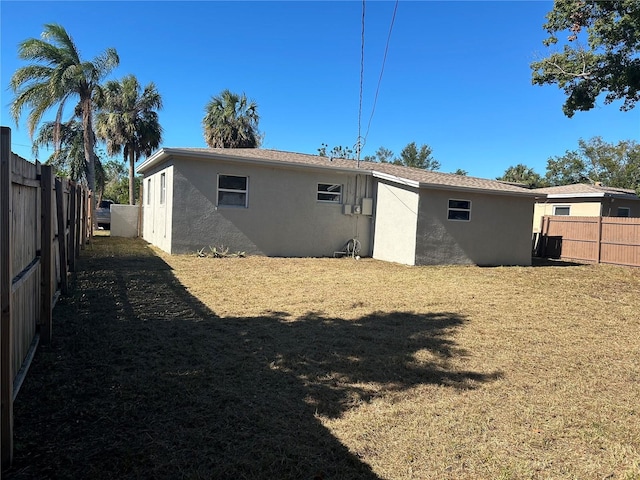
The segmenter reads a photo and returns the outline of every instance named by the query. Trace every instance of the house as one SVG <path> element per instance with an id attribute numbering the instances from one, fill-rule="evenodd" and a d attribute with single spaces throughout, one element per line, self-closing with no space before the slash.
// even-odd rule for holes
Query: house
<path id="1" fill-rule="evenodd" d="M 534 191 L 544 195 L 535 205 L 533 221 L 533 234 L 540 232 L 543 215 L 550 215 L 625 217 L 640 217 L 640 199 L 634 190 L 611 187 L 607 187 L 597 184 L 576 184 L 535 189 Z"/>
<path id="2" fill-rule="evenodd" d="M 389 164 L 331 158 L 266 149 L 227 149 L 163 148 L 144 161 L 136 170 L 144 176 L 143 239 L 170 253 L 188 253 L 212 246 L 268 256 L 309 257 L 333 256 L 356 238 L 361 255 L 411 265 L 453 264 L 502 265 L 531 265 L 531 225 L 535 198 L 541 195 L 524 188 L 497 181 L 428 171 Z"/>

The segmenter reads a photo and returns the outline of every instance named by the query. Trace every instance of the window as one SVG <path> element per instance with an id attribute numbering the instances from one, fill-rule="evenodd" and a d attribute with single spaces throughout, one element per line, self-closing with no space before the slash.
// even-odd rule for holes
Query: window
<path id="1" fill-rule="evenodd" d="M 342 189 L 342 185 L 338 184 L 319 183 L 317 190 L 317 200 L 321 202 L 341 203 Z"/>
<path id="2" fill-rule="evenodd" d="M 226 206 L 247 207 L 248 187 L 248 177 L 244 176 L 228 175 L 218 174 L 218 193 L 217 202 L 218 206 Z"/>
<path id="3" fill-rule="evenodd" d="M 470 221 L 471 201 L 465 200 L 448 200 L 448 220 L 465 221 Z"/>
<path id="4" fill-rule="evenodd" d="M 569 216 L 570 214 L 570 206 L 554 206 L 553 209 L 553 215 L 558 215 Z"/>
<path id="5" fill-rule="evenodd" d="M 617 217 L 630 217 L 630 208 L 628 207 L 618 207 L 617 210 Z"/>
<path id="6" fill-rule="evenodd" d="M 166 173 L 161 173 L 160 178 L 160 205 L 165 204 L 166 198 Z"/>
<path id="7" fill-rule="evenodd" d="M 151 193 L 151 179 L 150 177 L 147 181 L 147 205 L 150 205 L 152 196 Z"/>

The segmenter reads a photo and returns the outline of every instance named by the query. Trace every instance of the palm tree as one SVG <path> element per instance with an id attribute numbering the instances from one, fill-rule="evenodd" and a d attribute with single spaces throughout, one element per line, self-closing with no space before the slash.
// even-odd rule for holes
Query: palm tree
<path id="1" fill-rule="evenodd" d="M 162 100 L 154 84 L 150 82 L 141 92 L 141 87 L 134 75 L 128 75 L 120 81 L 113 81 L 107 82 L 96 99 L 101 108 L 96 119 L 96 128 L 98 136 L 106 141 L 108 155 L 118 154 L 122 150 L 125 163 L 129 162 L 129 201 L 131 205 L 135 204 L 135 163 L 141 158 L 147 157 L 158 147 L 162 140 L 162 129 L 158 120 L 158 115 L 156 111 L 162 108 Z"/>
<path id="2" fill-rule="evenodd" d="M 68 177 L 75 181 L 86 182 L 87 172 L 87 164 L 84 149 L 84 131 L 80 121 L 73 119 L 67 122 L 59 124 L 52 121 L 46 122 L 41 125 L 33 142 L 33 152 L 37 159 L 39 147 L 50 148 L 55 147 L 57 141 L 57 147 L 45 162 L 45 164 L 53 166 L 57 175 Z M 100 157 L 96 153 L 95 162 L 95 182 L 97 197 L 101 197 L 101 193 L 104 189 L 105 177 Z"/>
<path id="3" fill-rule="evenodd" d="M 115 49 L 109 48 L 91 61 L 83 61 L 75 44 L 65 29 L 57 24 L 45 24 L 42 39 L 32 38 L 24 41 L 18 45 L 18 55 L 22 60 L 31 61 L 31 64 L 16 70 L 11 79 L 10 86 L 16 95 L 11 105 L 11 113 L 17 123 L 25 107 L 30 109 L 27 124 L 31 137 L 45 112 L 54 106 L 58 106 L 55 122 L 54 144 L 57 150 L 60 145 L 60 124 L 65 104 L 68 99 L 75 96 L 80 99 L 76 108 L 82 116 L 83 144 L 86 163 L 86 178 L 89 189 L 94 190 L 96 177 L 95 158 L 95 137 L 93 131 L 92 119 L 94 106 L 92 100 L 94 92 L 99 88 L 99 84 L 119 63 L 119 58 Z"/>
<path id="4" fill-rule="evenodd" d="M 48 165 L 52 165 L 57 173 L 55 174 L 69 177 L 71 180 L 78 181 L 86 180 L 87 164 L 84 153 L 84 134 L 81 122 L 74 120 L 57 125 L 56 122 L 50 121 L 42 124 L 33 142 L 33 152 L 37 159 L 40 147 L 49 148 L 54 147 L 54 151 L 45 162 Z"/>
<path id="5" fill-rule="evenodd" d="M 257 112 L 257 104 L 253 101 L 249 101 L 244 93 L 240 95 L 231 92 L 227 88 L 217 96 L 212 97 L 205 107 L 205 115 L 203 119 L 204 138 L 208 146 L 212 148 L 220 147 L 225 148 L 257 148 L 260 144 L 260 135 L 258 129 L 259 116 Z"/>

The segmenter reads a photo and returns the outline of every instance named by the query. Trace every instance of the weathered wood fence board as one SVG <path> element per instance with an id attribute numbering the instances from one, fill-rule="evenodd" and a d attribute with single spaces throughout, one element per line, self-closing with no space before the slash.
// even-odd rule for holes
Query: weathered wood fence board
<path id="1" fill-rule="evenodd" d="M 52 332 L 52 311 L 59 294 L 68 291 L 68 276 L 75 266 L 75 261 L 92 228 L 87 225 L 90 195 L 87 190 L 70 181 L 54 178 L 51 167 L 31 163 L 10 152 L 10 128 L 1 127 L 0 172 L 0 296 L 1 304 L 0 343 L 0 384 L 1 412 L 0 458 L 3 468 L 11 463 L 13 450 L 13 403 L 19 391 L 39 342 L 49 343 Z"/>
<path id="2" fill-rule="evenodd" d="M 541 252 L 542 256 L 556 257 L 561 259 L 632 266 L 640 266 L 640 218 L 603 217 L 544 216 L 541 231 Z"/>

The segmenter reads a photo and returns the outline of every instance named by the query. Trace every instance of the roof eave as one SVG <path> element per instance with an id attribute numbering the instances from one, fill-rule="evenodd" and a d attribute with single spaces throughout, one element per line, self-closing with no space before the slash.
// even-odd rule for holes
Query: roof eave
<path id="1" fill-rule="evenodd" d="M 172 156 L 179 156 L 195 158 L 205 160 L 219 160 L 223 161 L 236 162 L 240 161 L 244 163 L 281 167 L 286 166 L 307 169 L 315 169 L 328 170 L 346 173 L 359 174 L 372 174 L 371 170 L 345 167 L 334 165 L 305 164 L 283 160 L 272 160 L 261 158 L 255 158 L 243 156 L 227 155 L 213 152 L 168 148 L 163 148 L 155 153 L 136 168 L 137 173 L 143 173 L 162 161 Z"/>
<path id="2" fill-rule="evenodd" d="M 521 192 L 517 191 L 501 190 L 468 186 L 455 186 L 438 184 L 434 184 L 421 182 L 420 185 L 421 188 L 426 188 L 444 190 L 451 190 L 458 191 L 479 193 L 496 195 L 528 197 L 536 199 L 546 199 L 546 194 L 534 193 L 528 190 Z"/>
<path id="3" fill-rule="evenodd" d="M 149 157 L 144 160 L 141 164 L 136 167 L 136 173 L 138 174 L 143 173 L 162 161 L 169 158 L 171 149 L 161 148 L 154 153 Z"/>
<path id="4" fill-rule="evenodd" d="M 537 193 L 527 190 L 522 192 L 503 190 L 495 190 L 486 188 L 457 185 L 449 185 L 415 181 L 390 174 L 373 170 L 373 176 L 375 177 L 416 188 L 423 188 L 443 190 L 449 190 L 465 192 L 470 192 L 486 194 L 490 194 L 512 196 L 522 196 L 545 199 L 546 198 L 546 194 Z"/>
<path id="5" fill-rule="evenodd" d="M 425 188 L 499 195 L 531 197 L 542 199 L 547 198 L 546 194 L 525 189 L 521 192 L 460 185 L 449 185 L 417 181 L 373 169 L 363 169 L 331 165 L 305 164 L 279 160 L 270 160 L 262 158 L 254 158 L 243 156 L 228 155 L 206 151 L 192 150 L 176 148 L 161 148 L 148 158 L 136 168 L 136 173 L 143 173 L 173 156 L 181 156 L 205 160 L 217 160 L 233 162 L 241 161 L 245 163 L 280 167 L 285 166 L 306 169 L 318 169 L 344 173 L 372 175 L 374 177 L 415 188 Z"/>
<path id="6" fill-rule="evenodd" d="M 565 199 L 596 198 L 612 198 L 634 200 L 640 200 L 639 196 L 628 193 L 599 192 L 593 192 L 591 193 L 583 193 L 575 194 L 577 193 L 569 194 L 571 193 L 554 194 L 552 193 L 547 195 L 547 199 Z"/>

